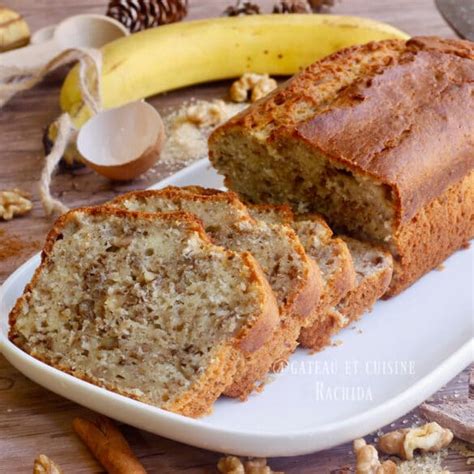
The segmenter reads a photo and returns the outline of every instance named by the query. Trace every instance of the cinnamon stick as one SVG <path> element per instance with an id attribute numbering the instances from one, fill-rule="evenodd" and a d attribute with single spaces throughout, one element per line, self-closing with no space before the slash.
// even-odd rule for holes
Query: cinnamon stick
<path id="1" fill-rule="evenodd" d="M 90 421 L 79 417 L 73 420 L 73 428 L 77 434 L 95 457 L 109 474 L 146 474 L 146 470 L 134 454 L 128 443 L 116 426 L 111 420 L 100 415 L 94 423 Z"/>

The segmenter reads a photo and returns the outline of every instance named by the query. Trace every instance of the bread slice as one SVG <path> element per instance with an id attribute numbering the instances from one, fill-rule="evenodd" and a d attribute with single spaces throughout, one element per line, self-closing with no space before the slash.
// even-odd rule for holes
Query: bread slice
<path id="1" fill-rule="evenodd" d="M 391 254 L 385 250 L 377 246 L 344 236 L 343 239 L 346 243 L 351 254 L 354 263 L 356 274 L 356 284 L 355 288 L 349 291 L 336 307 L 348 320 L 346 325 L 360 318 L 361 315 L 371 308 L 376 301 L 384 295 L 390 284 L 393 271 L 393 259 Z"/>
<path id="2" fill-rule="evenodd" d="M 308 214 L 295 218 L 289 206 L 257 205 L 250 205 L 249 209 L 254 217 L 269 222 L 281 222 L 292 226 L 295 230 L 308 255 L 316 261 L 320 269 L 323 279 L 323 289 L 319 304 L 314 309 L 313 313 L 300 333 L 299 338 L 300 345 L 313 351 L 318 351 L 330 344 L 331 337 L 334 333 L 335 323 L 333 309 L 349 291 L 356 287 L 356 275 L 351 254 L 347 245 L 341 238 L 334 237 L 332 231 L 323 218 L 317 214 Z"/>
<path id="3" fill-rule="evenodd" d="M 250 205 L 252 216 L 271 222 L 283 222 L 294 227 L 307 253 L 316 260 L 323 275 L 323 293 L 311 324 L 302 330 L 300 337 L 301 345 L 314 351 L 319 351 L 329 344 L 332 336 L 340 330 L 361 317 L 387 290 L 391 280 L 393 268 L 393 260 L 390 253 L 377 246 L 347 237 L 334 237 L 331 229 L 319 214 L 305 214 L 295 218 L 289 206 L 259 205 Z"/>
<path id="4" fill-rule="evenodd" d="M 328 310 L 326 316 L 328 337 L 332 336 L 355 321 L 372 308 L 376 301 L 382 297 L 389 287 L 393 270 L 393 259 L 390 253 L 377 246 L 354 239 L 343 237 L 350 251 L 356 273 L 356 283 L 354 288 L 348 291 L 338 304 Z M 316 350 L 321 349 L 316 346 Z"/>
<path id="5" fill-rule="evenodd" d="M 350 252 L 346 243 L 340 238 L 334 236 L 332 231 L 323 218 L 318 214 L 308 214 L 295 217 L 289 207 L 284 205 L 279 206 L 267 205 L 249 205 L 252 217 L 268 222 L 281 223 L 293 227 L 308 255 L 316 261 L 323 276 L 323 290 L 317 310 L 320 312 L 322 308 L 336 305 L 345 294 L 355 286 L 356 276 Z"/>
<path id="6" fill-rule="evenodd" d="M 236 253 L 210 243 L 200 223 L 191 215 L 183 213 L 141 213 L 101 207 L 78 209 L 61 216 L 48 236 L 40 265 L 10 315 L 10 339 L 20 348 L 38 359 L 75 376 L 129 397 L 184 415 L 195 417 L 208 413 L 213 403 L 230 383 L 246 354 L 256 351 L 268 340 L 278 322 L 278 309 L 273 293 L 254 258 L 248 253 Z"/>
<path id="7" fill-rule="evenodd" d="M 245 206 L 240 202 L 235 194 L 197 188 L 176 188 L 170 187 L 163 190 L 155 191 L 132 192 L 114 200 L 109 204 L 132 210 L 167 212 L 179 210 L 190 212 L 203 222 L 204 228 L 214 242 L 231 250 L 250 252 L 258 261 L 276 296 L 280 312 L 280 323 L 274 332 L 270 340 L 257 351 L 248 355 L 233 382 L 225 391 L 227 396 L 245 398 L 265 377 L 275 362 L 280 366 L 296 348 L 300 330 L 318 302 L 322 283 L 318 268 L 306 254 L 293 229 L 287 226 L 256 221 L 249 215 Z"/>
<path id="8" fill-rule="evenodd" d="M 394 275 L 387 295 L 395 295 L 432 269 L 474 237 L 474 43 L 455 39 L 416 37 L 407 40 L 388 40 L 349 47 L 312 64 L 278 89 L 216 129 L 209 139 L 210 160 L 218 171 L 225 176 L 227 186 L 252 203 L 289 203 L 298 213 L 320 211 L 336 231 L 378 244 L 391 252 L 394 258 Z"/>
<path id="9" fill-rule="evenodd" d="M 318 240 L 314 239 L 313 244 L 307 248 L 309 254 L 315 258 L 319 265 L 325 282 L 326 291 L 317 310 L 317 315 L 313 319 L 313 323 L 305 327 L 301 332 L 299 340 L 301 346 L 309 349 L 313 352 L 319 351 L 330 344 L 331 337 L 334 333 L 334 325 L 331 311 L 345 296 L 348 292 L 356 288 L 356 276 L 353 259 L 346 243 L 340 237 L 331 237 L 330 241 L 318 245 Z M 304 234 L 307 221 L 295 223 L 298 235 Z"/>

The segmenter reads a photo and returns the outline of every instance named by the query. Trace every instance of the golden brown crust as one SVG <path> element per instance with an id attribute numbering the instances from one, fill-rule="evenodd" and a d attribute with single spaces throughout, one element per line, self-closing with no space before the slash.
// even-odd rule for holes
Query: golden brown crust
<path id="1" fill-rule="evenodd" d="M 307 278 L 307 282 L 291 306 L 291 313 L 300 318 L 304 323 L 310 317 L 321 298 L 323 283 L 321 274 L 318 266 L 315 260 L 306 256 L 308 267 Z"/>
<path id="2" fill-rule="evenodd" d="M 262 306 L 262 311 L 259 319 L 252 324 L 251 328 L 239 335 L 236 339 L 237 347 L 245 353 L 252 353 L 256 351 L 266 343 L 269 339 L 274 330 L 278 327 L 280 319 L 278 304 L 272 289 L 258 263 L 252 255 L 248 252 L 243 252 L 241 255 L 243 260 L 251 271 L 254 281 L 258 282 L 263 291 L 264 299 Z"/>
<path id="3" fill-rule="evenodd" d="M 262 101 L 252 106 L 214 131 L 209 141 L 211 160 L 221 172 L 226 172 L 226 156 L 220 164 L 219 147 L 230 135 L 235 142 L 243 137 L 263 149 L 279 150 L 298 145 L 316 157 L 327 156 L 330 165 L 342 165 L 344 170 L 383 185 L 391 220 L 387 222 L 387 247 L 395 257 L 393 281 L 387 296 L 395 295 L 432 269 L 473 237 L 472 210 L 473 197 L 464 184 L 474 167 L 474 42 L 431 37 L 415 37 L 408 41 L 390 40 L 345 49 L 310 66 Z M 224 180 L 229 187 L 245 192 L 244 186 L 234 174 Z M 345 230 L 344 222 L 333 222 Z M 264 193 L 256 199 L 266 200 Z"/>
<path id="4" fill-rule="evenodd" d="M 301 330 L 299 337 L 299 342 L 302 347 L 310 349 L 313 351 L 318 351 L 329 344 L 333 326 L 329 313 L 330 308 L 336 306 L 347 293 L 355 287 L 356 276 L 352 259 L 348 247 L 342 239 L 338 238 L 332 238 L 330 245 L 334 246 L 334 251 L 338 256 L 338 261 L 340 261 L 340 265 L 337 271 L 333 273 L 326 283 L 327 290 L 323 295 L 318 306 L 315 310 L 311 318 L 311 324 Z"/>
<path id="5" fill-rule="evenodd" d="M 474 108 L 474 44 L 468 41 L 421 37 L 408 40 L 388 40 L 345 49 L 310 66 L 264 100 L 250 107 L 215 131 L 209 139 L 210 159 L 218 166 L 218 153 L 214 146 L 220 138 L 233 130 L 252 134 L 265 133 L 267 142 L 276 148 L 289 139 L 302 141 L 317 154 L 322 154 L 359 174 L 368 176 L 391 188 L 398 224 L 408 221 L 425 205 L 467 174 L 474 165 L 474 149 L 472 112 Z M 310 116 L 298 113 L 306 108 L 311 111 Z"/>
<path id="6" fill-rule="evenodd" d="M 145 200 L 157 196 L 171 199 L 180 197 L 185 194 L 187 199 L 198 202 L 207 201 L 222 202 L 234 207 L 245 213 L 247 212 L 246 206 L 242 203 L 237 194 L 231 191 L 223 191 L 195 186 L 184 187 L 168 186 L 166 188 L 155 190 L 132 191 L 121 195 L 115 198 L 106 204 L 112 207 L 121 206 L 128 200 L 133 199 L 141 199 Z M 194 219 L 198 220 L 194 215 Z"/>
<path id="7" fill-rule="evenodd" d="M 277 218 L 280 224 L 292 226 L 295 218 L 294 214 L 290 206 L 285 204 L 280 205 L 268 204 L 249 204 L 249 208 L 257 211 L 257 213 L 279 216 Z"/>
<path id="8" fill-rule="evenodd" d="M 279 321 L 278 305 L 273 294 L 256 261 L 249 253 L 242 254 L 243 261 L 251 273 L 252 279 L 261 289 L 262 301 L 260 313 L 239 332 L 228 345 L 222 347 L 215 355 L 213 362 L 206 370 L 199 380 L 185 393 L 175 400 L 171 400 L 164 408 L 187 416 L 196 417 L 204 415 L 210 411 L 213 403 L 231 382 L 244 353 L 254 351 L 261 347 L 270 337 Z M 64 227 L 79 214 L 114 216 L 128 218 L 177 222 L 188 230 L 197 232 L 205 242 L 211 243 L 200 222 L 191 214 L 183 212 L 163 213 L 150 213 L 130 211 L 109 207 L 96 207 L 94 208 L 81 208 L 68 212 L 59 218 L 48 235 L 42 255 L 42 261 L 9 315 L 10 330 L 9 339 L 19 347 L 39 360 L 55 367 L 78 378 L 131 398 L 147 403 L 153 403 L 144 396 L 137 396 L 103 380 L 94 379 L 79 371 L 52 361 L 34 351 L 30 351 L 22 344 L 20 335 L 16 330 L 16 321 L 20 313 L 22 305 L 28 302 L 31 292 L 48 263 L 48 259 L 57 240 L 61 238 Z M 222 250 L 229 255 L 235 255 L 234 251 Z"/>
<path id="9" fill-rule="evenodd" d="M 373 306 L 378 299 L 381 298 L 388 288 L 392 277 L 392 266 L 388 266 L 382 271 L 371 277 L 365 279 L 357 286 L 349 290 L 336 306 L 331 306 L 327 307 L 317 325 L 302 332 L 300 339 L 302 347 L 310 348 L 312 352 L 317 352 L 323 349 L 331 343 L 331 338 L 342 329 L 358 319 Z"/>
<path id="10" fill-rule="evenodd" d="M 256 389 L 259 391 L 264 387 L 266 376 L 269 370 L 261 371 L 263 366 L 270 367 L 271 371 L 277 372 L 283 368 L 291 355 L 296 349 L 298 345 L 298 337 L 301 329 L 301 325 L 295 318 L 288 318 L 275 330 L 270 341 L 266 344 L 250 358 L 246 360 L 245 366 L 245 370 L 240 373 L 238 369 L 237 376 L 232 384 L 224 391 L 224 395 L 234 398 L 239 398 L 244 401 L 252 391 Z M 259 361 L 265 361 L 264 365 Z"/>
<path id="11" fill-rule="evenodd" d="M 343 326 L 344 327 L 357 320 L 377 302 L 388 289 L 392 277 L 393 267 L 389 266 L 373 277 L 364 279 L 362 283 L 348 293 L 338 305 L 337 309 L 347 320 Z M 336 330 L 342 329 L 339 326 Z"/>
<path id="12" fill-rule="evenodd" d="M 465 118 L 472 116 L 474 105 L 474 45 L 466 41 L 419 38 L 407 42 L 399 58 L 365 81 L 354 84 L 343 92 L 330 110 L 297 126 L 297 132 L 301 138 L 326 155 L 351 167 L 356 171 L 372 176 L 379 182 L 389 185 L 397 199 L 397 216 L 401 222 L 406 222 L 422 207 L 464 176 L 474 165 L 473 121 Z M 471 54 L 461 55 L 453 53 L 457 49 L 463 49 Z M 435 41 L 438 47 L 430 47 Z"/>
<path id="13" fill-rule="evenodd" d="M 319 314 L 317 323 L 310 327 L 303 329 L 300 334 L 299 341 L 301 347 L 308 349 L 313 353 L 321 351 L 331 343 L 331 337 L 334 333 L 335 323 L 335 319 L 333 316 L 333 308 L 328 307 Z"/>
<path id="14" fill-rule="evenodd" d="M 280 323 L 275 329 L 271 337 L 260 349 L 246 357 L 245 364 L 237 374 L 233 383 L 224 391 L 224 395 L 235 398 L 246 399 L 255 388 L 263 386 L 264 380 L 269 368 L 274 371 L 276 367 L 281 369 L 290 356 L 296 349 L 300 332 L 304 324 L 309 322 L 309 318 L 313 317 L 315 296 L 314 289 L 316 288 L 318 292 L 322 285 L 321 276 L 316 263 L 309 259 L 310 265 L 312 267 L 310 279 L 315 281 L 306 286 L 306 290 L 300 297 L 297 308 L 305 311 L 306 316 L 301 318 L 301 313 L 291 313 L 281 318 Z"/>
<path id="15" fill-rule="evenodd" d="M 355 280 L 356 276 L 351 254 L 345 242 L 339 237 L 331 238 L 331 245 L 337 248 L 336 252 L 340 260 L 341 264 L 337 272 L 331 275 L 331 277 L 328 283 L 331 289 L 325 301 L 327 305 L 335 306 L 347 293 L 351 289 L 355 287 Z"/>
<path id="16" fill-rule="evenodd" d="M 215 356 L 212 364 L 208 366 L 206 370 L 202 375 L 199 381 L 195 383 L 183 394 L 177 399 L 172 400 L 163 406 L 164 409 L 187 416 L 195 418 L 208 414 L 212 411 L 212 405 L 234 378 L 237 368 L 242 358 L 242 354 L 230 346 L 226 346 Z"/>
<path id="17" fill-rule="evenodd" d="M 474 45 L 472 41 L 442 38 L 433 36 L 429 37 L 420 36 L 411 38 L 407 43 L 407 47 L 410 47 L 416 50 L 422 50 L 452 55 L 467 59 L 474 59 Z"/>
<path id="18" fill-rule="evenodd" d="M 398 294 L 415 282 L 425 273 L 436 268 L 450 255 L 467 244 L 470 239 L 474 238 L 474 170 L 460 182 L 454 185 L 438 198 L 424 207 L 408 222 L 400 227 L 394 238 L 395 251 L 394 262 L 394 275 L 389 290 L 384 297 L 387 298 Z"/>
<path id="19" fill-rule="evenodd" d="M 304 321 L 312 312 L 314 308 L 318 303 L 322 292 L 322 278 L 318 267 L 315 261 L 307 256 L 306 252 L 301 244 L 297 235 L 292 228 L 285 226 L 290 239 L 295 243 L 295 251 L 306 265 L 306 274 L 299 282 L 298 291 L 289 296 L 283 308 L 283 312 L 291 316 Z"/>

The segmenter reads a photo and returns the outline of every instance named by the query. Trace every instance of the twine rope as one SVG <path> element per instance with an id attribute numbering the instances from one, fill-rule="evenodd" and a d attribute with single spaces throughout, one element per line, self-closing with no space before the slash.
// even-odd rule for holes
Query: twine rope
<path id="1" fill-rule="evenodd" d="M 24 69 L 11 66 L 0 66 L 0 108 L 4 106 L 16 93 L 30 89 L 43 80 L 46 75 L 60 67 L 74 61 L 79 61 L 79 85 L 84 103 L 89 107 L 93 114 L 97 114 L 102 109 L 100 91 L 100 79 L 102 67 L 102 56 L 99 50 L 90 48 L 72 48 L 64 51 L 50 61 L 46 65 L 30 69 Z M 39 183 L 39 192 L 42 205 L 47 216 L 56 213 L 63 213 L 68 211 L 67 207 L 51 195 L 50 186 L 53 174 L 61 158 L 64 154 L 70 142 L 77 137 L 77 132 L 68 113 L 63 113 L 55 122 L 57 129 L 57 136 L 50 153 L 46 156 Z"/>
<path id="2" fill-rule="evenodd" d="M 54 145 L 49 153 L 45 158 L 45 163 L 42 170 L 40 180 L 38 185 L 40 198 L 44 211 L 48 216 L 54 213 L 62 214 L 70 210 L 62 202 L 51 195 L 50 186 L 53 174 L 66 148 L 72 137 L 76 134 L 76 130 L 71 121 L 69 114 L 65 113 L 56 120 L 57 132 L 57 136 Z"/>

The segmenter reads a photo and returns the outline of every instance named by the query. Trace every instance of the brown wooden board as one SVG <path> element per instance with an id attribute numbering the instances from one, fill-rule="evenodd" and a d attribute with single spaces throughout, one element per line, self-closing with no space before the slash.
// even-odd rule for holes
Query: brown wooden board
<path id="1" fill-rule="evenodd" d="M 18 187 L 33 194 L 34 210 L 28 216 L 8 222 L 0 222 L 0 255 L 12 251 L 15 255 L 0 259 L 0 284 L 16 268 L 40 248 L 53 220 L 44 218 L 38 199 L 37 184 L 43 157 L 41 139 L 44 127 L 59 114 L 58 94 L 66 69 L 53 74 L 39 86 L 14 98 L 0 113 L 0 190 Z M 56 395 L 29 381 L 0 356 L 0 473 L 30 473 L 34 457 L 40 453 L 47 454 L 63 467 L 65 474 L 103 472 L 71 430 L 71 423 L 74 416 L 89 414 L 87 410 Z M 340 0 L 333 9 L 334 13 L 360 15 L 388 22 L 411 34 L 455 36 L 435 8 L 432 0 Z M 123 431 L 136 453 L 150 473 L 184 473 L 191 474 L 216 472 L 216 462 L 221 455 L 184 445 L 123 425 Z M 58 173 L 53 180 L 53 193 L 57 195 L 70 207 L 100 203 L 128 190 L 147 187 L 157 180 L 156 176 L 148 180 L 142 179 L 126 184 L 112 183 L 92 172 L 83 170 L 72 173 Z M 3 4 L 19 11 L 27 20 L 33 31 L 74 14 L 89 12 L 104 13 L 107 2 L 95 0 L 2 0 Z M 331 473 L 348 472 L 355 462 L 348 443 L 326 451 L 305 456 L 269 460 L 271 468 L 289 473 Z M 229 83 L 214 83 L 172 92 L 149 100 L 161 112 L 192 97 L 202 98 L 225 97 Z M 190 0 L 190 19 L 220 15 L 231 0 Z M 467 391 L 467 370 L 436 394 L 435 398 L 462 395 Z M 471 473 L 472 466 L 466 464 L 466 457 L 452 450 L 446 460 L 446 468 L 453 472 Z M 403 428 L 415 421 L 416 410 L 394 424 Z M 162 178 L 170 172 L 164 166 L 159 169 Z M 268 5 L 274 2 L 266 0 L 260 4 Z"/>

